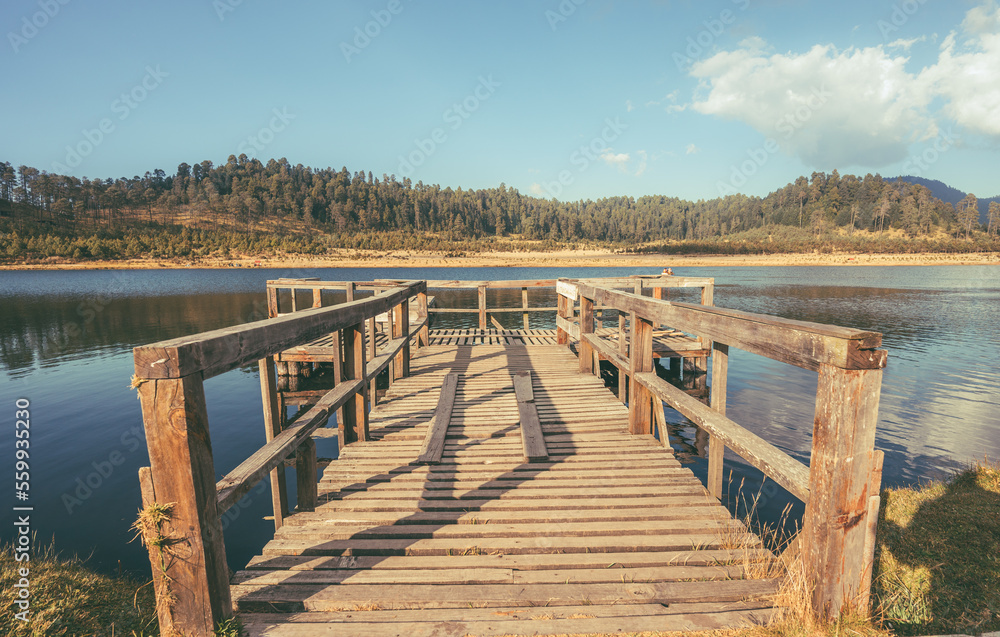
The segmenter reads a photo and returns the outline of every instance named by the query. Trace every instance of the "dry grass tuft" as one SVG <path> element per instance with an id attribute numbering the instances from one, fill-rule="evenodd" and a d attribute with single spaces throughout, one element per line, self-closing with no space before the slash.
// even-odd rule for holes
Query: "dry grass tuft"
<path id="1" fill-rule="evenodd" d="M 12 544 L 0 547 L 0 603 L 4 609 L 0 613 L 0 634 L 13 637 L 77 635 L 146 637 L 157 634 L 155 604 L 151 587 L 126 576 L 113 577 L 92 572 L 78 556 L 61 557 L 51 545 L 33 547 L 30 562 L 17 562 Z M 20 578 L 20 568 L 29 568 L 31 600 L 29 623 L 16 618 L 17 607 L 14 602 L 19 589 L 14 586 Z"/>

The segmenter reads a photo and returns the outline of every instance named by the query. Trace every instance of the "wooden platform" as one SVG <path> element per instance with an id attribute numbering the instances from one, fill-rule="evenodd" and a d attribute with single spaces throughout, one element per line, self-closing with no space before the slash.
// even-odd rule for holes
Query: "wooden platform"
<path id="1" fill-rule="evenodd" d="M 473 335 L 432 332 L 432 346 L 414 352 L 411 377 L 397 381 L 371 415 L 372 442 L 352 444 L 323 473 L 318 510 L 294 514 L 246 568 L 235 575 L 231 595 L 250 635 L 300 636 L 311 635 L 519 635 L 656 630 L 695 630 L 762 622 L 769 618 L 776 581 L 745 579 L 745 562 L 768 555 L 748 533 L 654 437 L 627 433 L 627 410 L 597 377 L 576 373 L 577 359 L 564 347 L 546 345 L 549 334 L 520 333 L 521 342 L 507 334 Z M 532 399 L 543 434 L 548 461 L 528 463 L 522 443 L 519 406 L 512 379 L 520 371 L 530 371 Z M 446 374 L 457 373 L 458 381 L 440 463 L 428 466 L 417 462 Z M 494 345 L 445 345 L 460 338 L 494 338 Z"/>

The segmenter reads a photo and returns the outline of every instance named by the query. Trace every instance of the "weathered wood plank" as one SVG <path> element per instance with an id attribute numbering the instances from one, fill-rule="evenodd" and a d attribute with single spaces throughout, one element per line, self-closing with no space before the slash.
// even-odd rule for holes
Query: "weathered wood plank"
<path id="1" fill-rule="evenodd" d="M 366 299 L 323 308 L 314 308 L 270 319 L 169 340 L 134 348 L 135 374 L 141 379 L 177 378 L 200 372 L 205 379 L 278 353 L 297 344 L 315 339 L 333 330 L 343 329 L 389 309 L 410 296 L 427 290 L 423 282 L 415 282 L 406 287 Z"/>
<path id="2" fill-rule="evenodd" d="M 578 605 L 582 601 L 605 605 L 620 603 L 652 603 L 669 604 L 709 600 L 738 601 L 762 597 L 773 593 L 777 587 L 777 580 L 731 580 L 727 581 L 594 584 L 586 587 L 587 600 L 581 600 L 579 587 L 571 584 L 532 584 L 457 586 L 356 585 L 352 586 L 290 585 L 275 585 L 249 591 L 238 600 L 240 608 L 253 609 L 255 602 L 263 602 L 263 610 L 272 610 L 267 604 L 281 605 L 288 611 L 317 610 L 344 610 L 379 599 L 395 608 L 463 608 L 471 604 L 479 607 L 522 606 L 534 605 L 535 600 L 549 600 L 549 606 Z"/>
<path id="3" fill-rule="evenodd" d="M 329 392 L 305 414 L 279 433 L 222 479 L 214 486 L 217 496 L 217 506 L 220 514 L 229 509 L 258 482 L 273 469 L 281 464 L 316 429 L 326 424 L 331 414 L 339 407 L 348 403 L 362 387 L 364 379 L 346 381 Z"/>
<path id="4" fill-rule="evenodd" d="M 549 455 L 541 428 L 532 387 L 532 377 L 529 371 L 520 371 L 513 378 L 513 382 L 517 403 L 523 454 L 525 460 L 530 463 L 548 461 Z"/>
<path id="5" fill-rule="evenodd" d="M 433 416 L 429 424 L 425 438 L 416 462 L 426 464 L 436 464 L 440 462 L 444 447 L 445 439 L 454 406 L 458 380 L 458 373 L 447 374 L 442 383 L 437 405 Z"/>

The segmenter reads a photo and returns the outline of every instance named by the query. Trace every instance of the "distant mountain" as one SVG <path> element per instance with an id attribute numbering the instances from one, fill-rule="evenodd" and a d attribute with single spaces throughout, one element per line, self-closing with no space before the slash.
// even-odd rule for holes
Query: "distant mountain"
<path id="1" fill-rule="evenodd" d="M 939 199 L 947 203 L 956 204 L 964 198 L 967 194 L 940 181 L 913 176 L 902 176 L 893 178 L 885 178 L 889 182 L 903 181 L 924 186 L 931 190 L 932 194 Z M 988 207 L 991 202 L 1000 202 L 1000 195 L 987 198 L 977 195 L 979 211 L 980 223 L 986 224 L 988 219 Z"/>

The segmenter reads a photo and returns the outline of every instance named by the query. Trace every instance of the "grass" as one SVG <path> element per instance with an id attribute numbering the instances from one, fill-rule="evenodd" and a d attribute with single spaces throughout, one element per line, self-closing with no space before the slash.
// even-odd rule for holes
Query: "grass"
<path id="1" fill-rule="evenodd" d="M 901 635 L 945 633 L 979 633 L 1000 630 L 1000 465 L 985 461 L 943 482 L 937 482 L 915 489 L 894 489 L 884 491 L 878 534 L 874 591 L 883 624 Z"/>
<path id="2" fill-rule="evenodd" d="M 53 547 L 33 547 L 29 562 L 16 562 L 13 545 L 3 545 L 0 550 L 0 634 L 19 637 L 38 636 L 53 637 L 85 635 L 90 636 L 148 636 L 157 634 L 154 597 L 151 584 L 137 581 L 127 576 L 113 577 L 96 573 L 87 568 L 84 560 L 75 556 L 62 558 Z M 15 585 L 20 578 L 19 568 L 29 568 L 30 594 L 30 621 L 24 622 L 15 617 L 17 589 Z"/>

